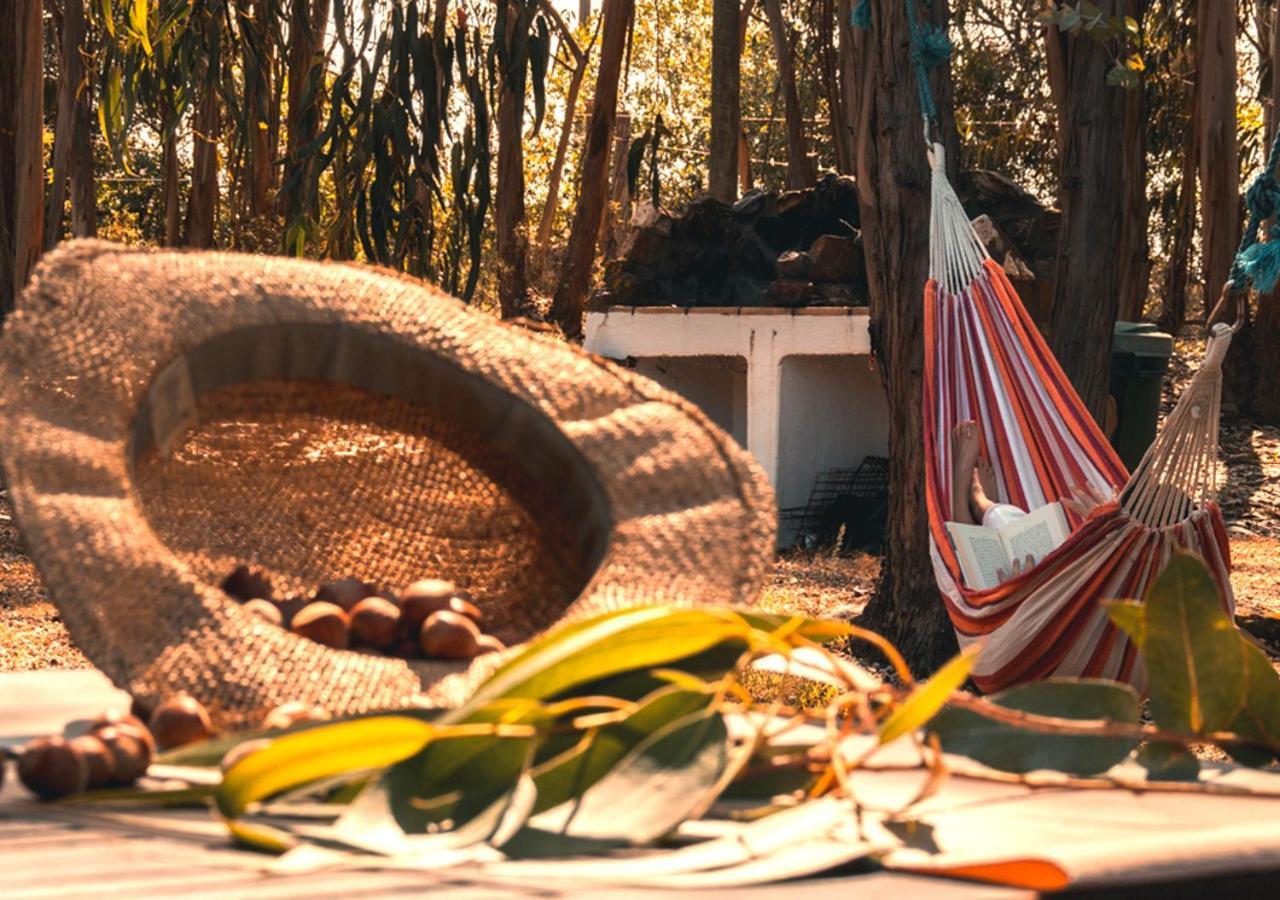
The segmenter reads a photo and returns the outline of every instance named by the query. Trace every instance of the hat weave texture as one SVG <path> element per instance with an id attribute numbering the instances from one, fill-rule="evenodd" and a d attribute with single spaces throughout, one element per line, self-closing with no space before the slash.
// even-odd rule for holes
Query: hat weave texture
<path id="1" fill-rule="evenodd" d="M 237 563 L 266 569 L 279 596 L 307 595 L 326 580 L 352 575 L 389 590 L 426 576 L 452 579 L 472 595 L 485 614 L 484 629 L 516 646 L 564 621 L 634 604 L 749 604 L 757 598 L 775 545 L 773 492 L 758 465 L 696 407 L 641 376 L 545 336 L 501 323 L 420 282 L 370 267 L 222 253 L 130 250 L 100 241 L 73 241 L 46 255 L 0 339 L 0 454 L 21 534 L 75 642 L 116 684 L 148 704 L 182 690 L 197 696 L 224 727 L 251 725 L 280 702 L 303 700 L 343 714 L 415 704 L 456 706 L 506 655 L 494 653 L 471 662 L 411 661 L 322 647 L 248 614 L 217 587 Z"/>

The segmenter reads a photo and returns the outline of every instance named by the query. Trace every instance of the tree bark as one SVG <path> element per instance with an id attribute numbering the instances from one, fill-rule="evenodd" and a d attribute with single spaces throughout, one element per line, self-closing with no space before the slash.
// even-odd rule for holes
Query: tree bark
<path id="1" fill-rule="evenodd" d="M 790 189 L 798 189 L 811 186 L 816 178 L 814 163 L 809 154 L 809 145 L 804 129 L 803 114 L 797 89 L 790 38 L 783 14 L 781 0 L 763 0 L 778 68 L 778 75 L 783 95 L 787 138 L 787 182 Z"/>
<path id="2" fill-rule="evenodd" d="M 193 129 L 193 159 L 191 185 L 188 197 L 185 236 L 187 246 L 199 248 L 213 247 L 219 193 L 217 152 L 220 132 L 220 109 L 216 85 L 208 83 L 202 87 Z"/>
<path id="3" fill-rule="evenodd" d="M 600 222 L 608 196 L 608 170 L 611 139 L 614 129 L 621 70 L 635 0 L 605 0 L 599 66 L 583 158 L 581 187 L 559 286 L 553 298 L 551 316 L 566 336 L 575 341 L 582 338 L 582 318 L 590 283 Z"/>
<path id="4" fill-rule="evenodd" d="M 73 233 L 83 237 L 95 230 L 93 203 L 91 125 L 89 101 L 91 91 L 86 83 L 83 56 L 86 32 L 83 0 L 64 0 L 59 37 L 59 66 L 57 107 L 51 184 L 46 206 L 44 226 L 44 247 L 49 250 L 61 237 L 69 180 L 73 182 Z"/>
<path id="5" fill-rule="evenodd" d="M 287 138 L 282 197 L 285 217 L 292 222 L 301 218 L 314 219 L 317 210 L 319 170 L 312 155 L 303 158 L 302 149 L 314 140 L 318 133 L 323 105 L 324 37 L 329 16 L 330 0 L 291 0 L 287 57 Z"/>
<path id="6" fill-rule="evenodd" d="M 570 141 L 574 128 L 576 111 L 582 83 L 588 67 L 589 55 L 573 45 L 571 51 L 575 64 L 566 96 L 565 113 L 554 159 L 549 176 L 547 195 L 539 226 L 536 268 L 540 270 L 546 265 L 556 213 L 559 202 L 559 194 Z"/>
<path id="7" fill-rule="evenodd" d="M 271 211 L 276 180 L 272 127 L 273 81 L 276 51 L 272 29 L 268 25 L 271 7 L 267 0 L 254 0 L 251 15 L 241 11 L 241 31 L 243 47 L 244 99 L 249 131 L 247 146 L 248 151 L 246 188 L 248 213 L 253 216 L 263 215 Z"/>
<path id="8" fill-rule="evenodd" d="M 1119 307 L 1121 283 L 1120 249 L 1124 191 L 1122 180 L 1123 137 L 1125 90 L 1106 85 L 1106 73 L 1112 64 L 1106 48 L 1084 35 L 1069 37 L 1049 27 L 1048 41 L 1061 53 L 1065 82 L 1058 92 L 1059 136 L 1063 154 L 1059 161 L 1061 220 L 1049 338 L 1055 355 L 1095 420 L 1103 422 L 1108 398 L 1112 334 Z M 1122 0 L 1108 0 L 1100 6 L 1107 15 L 1124 15 Z"/>
<path id="9" fill-rule="evenodd" d="M 0 316 L 11 310 L 42 251 L 44 202 L 43 163 L 43 88 L 42 65 L 43 44 L 42 7 L 40 0 L 7 0 L 0 8 L 0 80 L 5 86 L 0 92 L 0 259 Z"/>
<path id="10" fill-rule="evenodd" d="M 1203 274 L 1207 306 L 1211 306 L 1228 276 L 1240 236 L 1239 205 L 1239 183 L 1236 114 L 1236 5 L 1215 0 L 1198 0 L 1198 112 L 1197 137 L 1199 148 Z"/>
<path id="11" fill-rule="evenodd" d="M 523 144 L 523 130 L 527 77 L 527 21 L 522 11 L 525 0 L 495 0 L 508 6 L 505 31 L 500 37 L 506 49 L 506 71 L 499 71 L 497 182 L 494 198 L 495 239 L 498 262 L 499 301 L 503 318 L 525 316 L 529 308 L 529 251 L 526 219 Z"/>
<path id="12" fill-rule="evenodd" d="M 1174 335 L 1179 334 L 1185 323 L 1192 243 L 1194 238 L 1197 210 L 1198 141 L 1192 139 L 1185 142 L 1179 180 L 1179 193 L 1174 236 L 1164 289 L 1163 309 L 1159 324 L 1162 329 Z M 1186 86 L 1185 99 L 1191 132 L 1195 132 L 1196 110 L 1196 88 L 1194 81 Z"/>
<path id="13" fill-rule="evenodd" d="M 1119 320 L 1138 321 L 1143 317 L 1150 284 L 1150 258 L 1149 254 L 1146 145 L 1147 128 L 1146 109 L 1146 80 L 1144 76 L 1139 86 L 1124 92 L 1122 145 L 1123 149 L 1121 184 L 1123 189 L 1121 234 L 1119 247 L 1120 281 Z M 1124 12 L 1143 23 L 1147 0 L 1128 0 Z"/>
<path id="14" fill-rule="evenodd" d="M 176 145 L 176 137 L 172 132 L 163 137 L 161 166 L 162 172 L 162 191 L 164 215 L 164 245 L 168 247 L 178 246 L 181 242 L 181 218 L 178 161 Z"/>
<path id="15" fill-rule="evenodd" d="M 861 114 L 860 109 L 863 89 L 861 60 L 865 39 L 860 29 L 854 29 L 851 24 L 852 5 L 855 0 L 838 0 L 837 10 L 838 24 L 838 70 L 841 119 L 833 119 L 833 128 L 844 135 L 843 141 L 837 141 L 837 147 L 843 146 L 843 152 L 838 158 L 839 171 L 846 174 L 855 174 L 858 169 Z"/>
<path id="16" fill-rule="evenodd" d="M 717 199 L 731 204 L 737 197 L 737 170 L 739 133 L 741 129 L 740 80 L 741 53 L 739 35 L 740 21 L 739 0 L 713 0 L 711 71 L 711 121 L 709 145 L 709 193 Z"/>
<path id="17" fill-rule="evenodd" d="M 858 83 L 865 89 L 859 102 L 861 142 L 857 174 L 863 241 L 866 254 L 873 348 L 893 415 L 889 435 L 889 512 L 880 584 L 861 621 L 896 644 L 914 668 L 931 671 L 956 651 L 956 640 L 934 581 L 930 559 L 924 486 L 923 421 L 923 289 L 928 275 L 930 178 L 909 51 L 908 27 L 903 4 L 897 0 L 871 0 L 874 26 L 863 38 Z M 931 79 L 942 109 L 949 108 L 950 83 L 944 71 Z M 945 11 L 934 8 L 940 24 L 945 24 Z"/>

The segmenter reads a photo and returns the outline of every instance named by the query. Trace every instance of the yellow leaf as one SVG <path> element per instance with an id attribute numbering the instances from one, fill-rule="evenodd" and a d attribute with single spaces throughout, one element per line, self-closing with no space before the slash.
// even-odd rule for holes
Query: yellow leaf
<path id="1" fill-rule="evenodd" d="M 881 728 L 880 743 L 885 744 L 922 727 L 942 709 L 953 692 L 961 686 L 968 677 L 981 649 L 981 645 L 973 644 L 963 650 L 943 667 L 930 679 L 917 687 L 899 707 L 893 711 Z"/>

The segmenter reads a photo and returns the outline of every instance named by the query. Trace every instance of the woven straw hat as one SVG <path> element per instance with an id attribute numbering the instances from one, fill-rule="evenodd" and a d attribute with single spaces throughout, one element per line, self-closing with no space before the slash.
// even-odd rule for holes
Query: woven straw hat
<path id="1" fill-rule="evenodd" d="M 238 562 L 261 566 L 272 576 L 278 596 L 308 593 L 325 580 L 352 575 L 391 589 L 423 577 L 451 578 L 473 594 L 486 613 L 486 629 L 519 643 L 564 620 L 637 603 L 750 603 L 757 597 L 774 545 L 772 494 L 758 465 L 695 407 L 641 377 L 561 343 L 497 322 L 418 282 L 366 267 L 216 253 L 130 251 L 104 242 L 79 240 L 48 254 L 0 339 L 0 452 L 18 523 L 47 588 L 77 645 L 118 685 L 148 703 L 183 689 L 203 701 L 224 725 L 251 724 L 279 702 L 300 699 L 345 714 L 414 702 L 454 706 L 498 663 L 497 654 L 466 663 L 415 662 L 324 648 L 247 614 L 217 586 Z"/>

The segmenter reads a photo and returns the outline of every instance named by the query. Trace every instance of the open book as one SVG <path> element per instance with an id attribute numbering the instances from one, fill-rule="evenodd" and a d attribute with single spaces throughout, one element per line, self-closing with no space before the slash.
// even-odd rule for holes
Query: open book
<path id="1" fill-rule="evenodd" d="M 1029 553 L 1037 563 L 1064 542 L 1070 533 L 1061 503 L 1054 502 L 1046 505 L 998 529 L 952 522 L 946 523 L 967 587 L 982 590 L 992 588 L 1001 583 L 996 570 L 1003 570 L 1007 579 L 1014 560 L 1025 560 Z"/>

